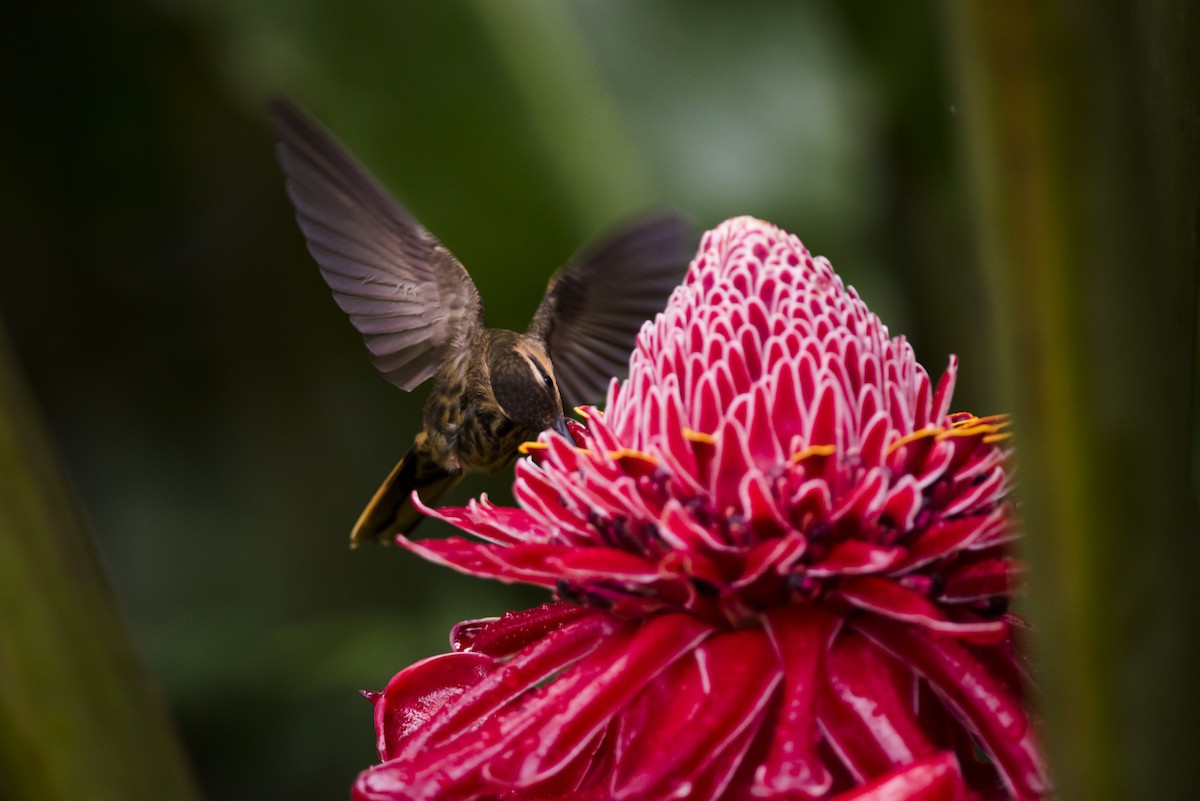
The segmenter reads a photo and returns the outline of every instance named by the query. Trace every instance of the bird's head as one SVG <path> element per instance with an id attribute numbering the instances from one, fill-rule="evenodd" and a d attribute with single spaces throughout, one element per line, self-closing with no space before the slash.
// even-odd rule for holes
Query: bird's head
<path id="1" fill-rule="evenodd" d="M 537 432 L 552 428 L 565 436 L 569 434 L 562 412 L 562 399 L 556 382 L 552 363 L 542 341 L 536 337 L 514 335 L 496 343 L 489 355 L 488 364 L 492 391 L 499 406 L 506 416 L 530 430 Z"/>

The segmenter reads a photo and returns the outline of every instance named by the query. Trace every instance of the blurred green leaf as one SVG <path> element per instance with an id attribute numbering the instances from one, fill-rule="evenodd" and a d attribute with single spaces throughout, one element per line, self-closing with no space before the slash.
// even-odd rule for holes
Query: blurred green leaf
<path id="1" fill-rule="evenodd" d="M 0 787 L 9 801 L 47 801 L 163 799 L 181 801 L 198 798 L 173 729 L 120 614 L 69 491 L 54 461 L 51 447 L 4 334 L 0 330 Z"/>
<path id="2" fill-rule="evenodd" d="M 1185 2 L 1059 2 L 948 3 L 969 131 L 982 254 L 996 299 L 1016 424 L 1026 542 L 1031 564 L 1031 607 L 1052 765 L 1064 799 L 1194 798 L 1194 752 L 1200 697 L 1194 678 L 1200 666 L 1200 608 L 1193 596 L 1198 568 L 1197 515 L 1192 479 L 1197 269 L 1196 211 L 1200 182 L 1200 127 L 1194 95 L 1200 82 L 1195 7 Z"/>

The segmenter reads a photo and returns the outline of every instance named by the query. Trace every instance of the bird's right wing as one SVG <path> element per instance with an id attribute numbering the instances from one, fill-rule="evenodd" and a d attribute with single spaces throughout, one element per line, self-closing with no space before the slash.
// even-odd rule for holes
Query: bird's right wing
<path id="1" fill-rule="evenodd" d="M 458 332 L 482 323 L 483 315 L 479 293 L 460 262 L 404 209 L 330 134 L 289 100 L 276 97 L 271 106 L 279 160 L 287 177 L 287 191 L 309 248 L 337 302 L 363 336 L 376 367 L 400 389 L 411 390 L 432 376 L 441 364 L 447 346 Z"/>
<path id="2" fill-rule="evenodd" d="M 583 250 L 553 278 L 528 332 L 545 340 L 562 396 L 568 406 L 602 402 L 611 378 L 625 378 L 630 355 L 642 325 L 664 309 L 671 291 L 680 283 L 695 246 L 695 228 L 689 219 L 675 212 L 665 211 L 629 220 Z"/>

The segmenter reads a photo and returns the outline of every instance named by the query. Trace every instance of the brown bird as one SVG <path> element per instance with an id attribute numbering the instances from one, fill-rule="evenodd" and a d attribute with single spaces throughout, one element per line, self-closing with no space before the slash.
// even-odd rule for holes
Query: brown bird
<path id="1" fill-rule="evenodd" d="M 562 409 L 564 399 L 573 406 L 602 400 L 611 377 L 623 377 L 639 327 L 663 308 L 693 250 L 692 225 L 677 213 L 663 212 L 633 220 L 579 253 L 553 277 L 526 333 L 487 327 L 478 291 L 461 263 L 402 207 L 333 137 L 290 101 L 277 98 L 270 108 L 288 191 L 309 249 L 337 302 L 363 336 L 374 363 L 389 381 L 407 392 L 434 378 L 415 443 L 374 495 L 352 531 L 351 544 L 390 540 L 398 533 L 409 533 L 422 517 L 411 501 L 414 490 L 426 504 L 436 501 L 468 472 L 494 472 L 513 462 L 519 445 L 549 428 L 569 437 Z"/>

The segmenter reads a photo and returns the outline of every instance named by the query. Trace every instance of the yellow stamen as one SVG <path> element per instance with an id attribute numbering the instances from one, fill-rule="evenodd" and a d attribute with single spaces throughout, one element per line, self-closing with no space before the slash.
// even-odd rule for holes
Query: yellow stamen
<path id="1" fill-rule="evenodd" d="M 811 445 L 804 448 L 790 457 L 788 461 L 788 465 L 793 465 L 814 456 L 829 456 L 836 452 L 836 445 Z"/>
<path id="2" fill-rule="evenodd" d="M 990 435 L 996 433 L 999 427 L 994 425 L 986 424 L 978 424 L 969 427 L 957 428 L 950 430 L 945 430 L 937 434 L 936 439 L 940 441 L 952 437 L 970 437 L 982 435 Z"/>
<path id="3" fill-rule="evenodd" d="M 982 441 L 987 444 L 990 444 L 1010 439 L 1013 437 L 1012 432 L 1003 432 L 984 436 Z"/>
<path id="4" fill-rule="evenodd" d="M 956 429 L 961 428 L 972 427 L 978 425 L 990 425 L 998 427 L 1008 426 L 1011 422 L 1010 415 L 1005 413 L 986 416 L 984 417 L 978 417 L 969 413 L 960 412 L 949 415 L 951 419 L 951 426 Z"/>
<path id="5" fill-rule="evenodd" d="M 648 462 L 654 466 L 658 466 L 658 460 L 653 456 L 644 452 L 632 449 L 624 448 L 618 450 L 610 451 L 608 453 L 609 458 L 615 461 L 626 458 L 636 459 Z"/>
<path id="6" fill-rule="evenodd" d="M 519 453 L 526 455 L 536 450 L 545 450 L 549 447 L 547 444 L 535 441 L 527 441 L 522 443 L 518 447 Z"/>
<path id="7" fill-rule="evenodd" d="M 684 438 L 690 441 L 712 445 L 716 445 L 717 439 L 712 435 L 685 428 L 683 431 Z"/>
<path id="8" fill-rule="evenodd" d="M 889 455 L 893 453 L 901 447 L 915 441 L 931 436 L 939 435 L 944 429 L 934 426 L 929 426 L 901 437 L 889 446 L 887 453 Z"/>

